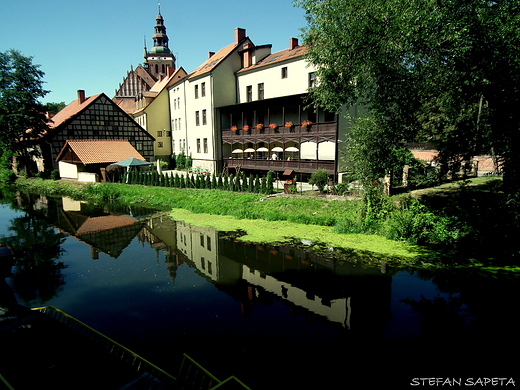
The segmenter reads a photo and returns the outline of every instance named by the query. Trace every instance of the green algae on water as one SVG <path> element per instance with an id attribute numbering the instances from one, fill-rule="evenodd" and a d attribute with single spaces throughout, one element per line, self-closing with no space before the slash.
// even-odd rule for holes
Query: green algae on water
<path id="1" fill-rule="evenodd" d="M 210 226 L 220 231 L 242 231 L 246 233 L 238 239 L 244 241 L 258 243 L 289 243 L 297 239 L 303 239 L 318 243 L 325 243 L 333 247 L 366 252 L 371 252 L 393 257 L 399 257 L 411 260 L 419 257 L 420 251 L 417 247 L 401 242 L 393 241 L 377 235 L 355 234 L 342 234 L 334 233 L 333 228 L 329 226 L 322 226 L 301 224 L 284 221 L 267 221 L 259 219 L 251 220 L 239 219 L 229 216 L 223 216 L 207 214 L 195 214 L 183 209 L 172 209 L 169 215 L 174 219 L 183 221 L 198 226 Z"/>

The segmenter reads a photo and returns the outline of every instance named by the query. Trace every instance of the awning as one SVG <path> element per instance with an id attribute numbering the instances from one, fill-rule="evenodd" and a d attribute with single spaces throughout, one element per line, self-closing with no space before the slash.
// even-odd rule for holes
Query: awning
<path id="1" fill-rule="evenodd" d="M 285 170 L 282 175 L 292 175 L 294 172 L 294 170 Z"/>

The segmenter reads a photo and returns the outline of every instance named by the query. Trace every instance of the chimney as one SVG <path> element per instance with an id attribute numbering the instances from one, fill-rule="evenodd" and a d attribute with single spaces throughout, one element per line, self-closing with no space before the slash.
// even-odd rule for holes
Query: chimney
<path id="1" fill-rule="evenodd" d="M 246 36 L 246 30 L 242 28 L 236 28 L 235 31 L 235 43 L 237 44 L 243 40 Z"/>
<path id="2" fill-rule="evenodd" d="M 289 45 L 290 50 L 291 50 L 295 49 L 298 45 L 298 39 L 296 38 L 290 38 L 290 47 Z"/>
<path id="3" fill-rule="evenodd" d="M 81 104 L 86 101 L 85 96 L 85 91 L 83 90 L 79 90 L 77 91 L 78 99 L 78 104 Z"/>
<path id="4" fill-rule="evenodd" d="M 208 59 L 210 59 L 214 54 L 215 56 L 215 52 L 208 52 Z"/>

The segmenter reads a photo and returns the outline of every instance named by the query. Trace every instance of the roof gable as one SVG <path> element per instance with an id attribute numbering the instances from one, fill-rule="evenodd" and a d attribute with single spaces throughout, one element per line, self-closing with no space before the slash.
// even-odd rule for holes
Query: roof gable
<path id="1" fill-rule="evenodd" d="M 298 46 L 293 49 L 287 49 L 277 52 L 271 54 L 259 61 L 257 63 L 246 68 L 243 68 L 236 73 L 243 73 L 263 67 L 268 66 L 274 65 L 280 63 L 291 60 L 298 59 L 303 56 L 306 52 L 307 48 L 306 46 Z"/>
<path id="2" fill-rule="evenodd" d="M 233 43 L 223 48 L 209 58 L 201 65 L 191 73 L 187 76 L 190 78 L 195 78 L 212 71 L 222 63 L 235 49 L 240 48 L 246 43 L 251 43 L 248 37 L 245 40 L 239 43 Z"/>
<path id="3" fill-rule="evenodd" d="M 123 140 L 67 140 L 55 161 L 61 161 L 83 163 L 84 165 L 97 163 L 108 164 L 120 161 L 132 157 L 145 161 L 145 158 L 131 145 L 129 141 Z"/>
<path id="4" fill-rule="evenodd" d="M 81 104 L 79 100 L 75 100 L 68 105 L 56 114 L 52 118 L 49 124 L 49 129 L 55 129 L 72 119 L 80 113 L 86 109 L 100 97 L 105 94 L 100 94 L 94 95 L 86 98 Z"/>

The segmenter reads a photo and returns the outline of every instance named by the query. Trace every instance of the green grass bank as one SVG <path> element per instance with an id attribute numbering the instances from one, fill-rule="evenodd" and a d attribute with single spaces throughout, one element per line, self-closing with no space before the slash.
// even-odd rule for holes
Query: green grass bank
<path id="1" fill-rule="evenodd" d="M 457 266 L 502 267 L 503 263 L 472 245 L 482 232 L 478 224 L 482 217 L 488 218 L 496 212 L 496 207 L 489 207 L 489 199 L 500 193 L 499 186 L 500 180 L 493 178 L 477 178 L 476 180 L 389 198 L 368 205 L 361 200 L 340 201 L 323 199 L 319 197 L 283 196 L 266 197 L 265 195 L 212 190 L 179 189 L 108 183 L 84 184 L 73 182 L 45 180 L 34 178 L 19 178 L 14 186 L 17 190 L 26 193 L 36 193 L 51 196 L 66 196 L 76 199 L 100 203 L 108 201 L 147 206 L 167 211 L 175 218 L 196 225 L 209 225 L 223 231 L 244 231 L 243 240 L 274 243 L 305 239 L 325 247 L 330 246 L 356 252 L 378 261 L 389 261 L 395 265 L 424 267 L 437 266 Z M 463 209 L 470 203 L 473 207 L 476 201 L 481 207 L 477 219 L 473 216 L 475 209 Z M 380 256 L 387 256 L 387 260 L 381 260 Z"/>

